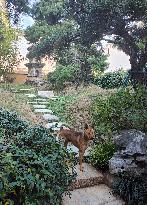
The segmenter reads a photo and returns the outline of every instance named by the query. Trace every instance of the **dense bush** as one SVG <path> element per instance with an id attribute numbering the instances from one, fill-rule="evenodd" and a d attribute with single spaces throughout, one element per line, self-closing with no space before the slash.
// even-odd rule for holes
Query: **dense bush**
<path id="1" fill-rule="evenodd" d="M 61 146 L 51 135 L 48 130 L 40 126 L 34 126 L 32 127 L 28 127 L 21 132 L 14 136 L 15 135 L 9 133 L 9 138 L 3 135 L 3 140 L 1 140 L 1 144 L 3 148 L 0 152 L 0 204 L 3 204 L 7 202 L 10 204 L 20 205 L 33 204 L 33 205 L 42 204 L 59 205 L 61 202 L 61 197 L 64 192 L 68 193 L 68 187 L 75 175 L 73 168 L 72 156 L 63 148 Z M 71 169 L 71 172 L 68 170 Z"/>
<path id="2" fill-rule="evenodd" d="M 147 182 L 144 178 L 143 176 L 132 176 L 125 173 L 123 173 L 119 175 L 119 178 L 116 178 L 114 182 L 112 188 L 113 186 L 113 191 L 114 193 L 119 195 L 128 205 L 142 205 L 146 204 L 147 200 Z"/>
<path id="3" fill-rule="evenodd" d="M 21 132 L 26 128 L 28 127 L 28 122 L 25 121 L 19 118 L 15 112 L 9 112 L 5 110 L 2 108 L 0 108 L 0 127 L 4 129 L 5 131 L 5 135 L 10 136 Z"/>
<path id="4" fill-rule="evenodd" d="M 62 90 L 68 82 L 75 83 L 79 69 L 78 65 L 74 64 L 72 65 L 66 66 L 58 65 L 58 66 L 54 72 L 53 73 L 49 73 L 48 76 L 48 81 L 51 85 L 53 88 L 54 89 L 58 90 Z"/>
<path id="5" fill-rule="evenodd" d="M 94 78 L 94 84 L 98 85 L 99 87 L 107 89 L 118 88 L 122 86 L 126 83 L 125 81 L 127 80 L 126 75 L 127 77 L 127 72 L 119 71 L 115 72 L 105 73 L 101 75 Z M 128 84 L 128 86 L 130 82 L 128 78 Z"/>
<path id="6" fill-rule="evenodd" d="M 134 91 L 133 89 L 129 88 L 125 89 L 122 89 L 111 95 L 106 98 L 98 97 L 97 98 L 94 102 L 91 109 L 91 113 L 93 121 L 97 134 L 110 134 L 113 132 L 125 129 L 133 129 L 144 130 L 144 125 L 147 121 L 147 90 L 144 88 L 138 88 Z"/>
<path id="7" fill-rule="evenodd" d="M 104 169 L 108 167 L 108 162 L 112 157 L 115 151 L 115 146 L 111 140 L 108 140 L 103 143 L 98 143 L 94 145 L 90 151 L 90 163 L 94 166 L 98 168 Z"/>

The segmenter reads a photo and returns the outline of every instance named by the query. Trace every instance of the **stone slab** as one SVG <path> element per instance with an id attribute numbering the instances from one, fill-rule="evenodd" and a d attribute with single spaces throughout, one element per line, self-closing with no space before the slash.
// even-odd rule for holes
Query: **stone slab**
<path id="1" fill-rule="evenodd" d="M 37 104 L 37 102 L 35 101 L 28 101 L 27 104 Z"/>
<path id="2" fill-rule="evenodd" d="M 46 103 L 47 99 L 45 98 L 37 98 L 34 100 L 39 101 L 45 101 Z"/>
<path id="3" fill-rule="evenodd" d="M 125 205 L 125 204 L 122 200 L 118 199 L 114 196 L 113 195 L 111 189 L 109 188 L 105 185 L 101 184 L 101 185 L 90 187 L 79 189 L 75 190 L 71 192 L 71 198 L 68 197 L 70 196 L 63 196 L 62 201 L 62 205 Z"/>
<path id="4" fill-rule="evenodd" d="M 35 104 L 37 105 L 33 105 L 33 108 L 38 109 L 46 109 L 46 105 L 41 105 Z"/>
<path id="5" fill-rule="evenodd" d="M 55 121 L 59 121 L 59 118 L 57 116 L 50 114 L 44 114 L 43 116 L 44 120 L 51 122 Z M 52 113 L 53 113 L 53 112 L 52 111 Z"/>
<path id="6" fill-rule="evenodd" d="M 44 113 L 42 114 L 47 113 L 52 113 L 52 110 L 46 109 L 35 109 L 34 112 L 39 113 Z"/>
<path id="7" fill-rule="evenodd" d="M 27 104 L 33 104 L 37 105 L 35 104 L 42 105 L 47 105 L 49 103 L 45 101 L 28 101 Z"/>
<path id="8" fill-rule="evenodd" d="M 70 153 L 74 152 L 76 155 L 77 158 L 79 154 L 79 152 L 78 148 L 73 145 L 69 143 L 67 147 L 67 149 Z M 85 152 L 84 154 L 85 158 L 87 156 L 89 156 L 89 152 L 91 148 L 89 147 L 88 147 Z"/>
<path id="9" fill-rule="evenodd" d="M 82 188 L 93 186 L 100 184 L 102 184 L 104 180 L 104 177 L 102 173 L 97 171 L 95 168 L 90 165 L 86 163 L 83 163 L 84 170 L 82 171 L 80 171 L 79 163 L 77 166 L 76 164 L 76 170 L 75 170 L 77 174 L 76 180 L 74 181 L 73 182 L 70 186 L 70 190 L 72 190 Z"/>
<path id="10" fill-rule="evenodd" d="M 35 90 L 35 88 L 25 88 L 27 89 L 23 88 L 18 90 L 23 92 L 24 91 L 28 91 Z"/>
<path id="11" fill-rule="evenodd" d="M 44 126 L 49 129 L 52 128 L 59 128 L 65 123 L 59 122 L 52 122 L 48 123 Z"/>
<path id="12" fill-rule="evenodd" d="M 38 91 L 38 96 L 41 97 L 46 98 L 50 98 L 54 97 L 54 92 L 52 91 Z"/>
<path id="13" fill-rule="evenodd" d="M 37 104 L 42 104 L 47 105 L 48 103 L 48 101 L 37 101 Z"/>

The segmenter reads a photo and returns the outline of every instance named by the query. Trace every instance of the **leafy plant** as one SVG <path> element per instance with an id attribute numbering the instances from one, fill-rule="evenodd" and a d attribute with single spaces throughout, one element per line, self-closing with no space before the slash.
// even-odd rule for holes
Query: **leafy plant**
<path id="1" fill-rule="evenodd" d="M 16 62 L 16 48 L 14 45 L 15 40 L 17 40 L 18 34 L 18 30 L 16 33 L 16 29 L 15 29 L 10 26 L 10 22 L 8 17 L 6 9 L 2 9 L 0 12 L 0 34 L 1 38 L 0 43 L 0 57 L 1 55 L 0 62 L 0 77 L 3 76 L 3 80 L 6 81 L 13 81 L 13 79 L 9 77 L 8 78 L 8 73 L 11 73 Z M 4 3 L 5 5 L 5 2 Z"/>
<path id="2" fill-rule="evenodd" d="M 49 73 L 48 76 L 48 82 L 52 85 L 53 89 L 60 90 L 62 90 L 66 85 L 66 83 L 70 82 L 74 83 L 76 80 L 76 79 L 79 69 L 78 65 L 74 64 L 75 65 L 70 65 L 66 66 L 58 65 L 58 66 L 54 72 L 53 73 Z"/>
<path id="3" fill-rule="evenodd" d="M 118 88 L 124 85 L 126 79 L 127 73 L 122 71 L 118 71 L 116 72 L 112 72 L 103 74 L 95 77 L 94 80 L 94 84 L 98 85 L 99 86 L 106 89 Z M 128 86 L 130 83 L 129 78 L 128 80 Z"/>
<path id="4" fill-rule="evenodd" d="M 21 119 L 18 116 L 15 112 L 9 112 L 5 110 L 2 108 L 0 108 L 0 128 L 3 128 L 5 131 L 5 135 L 8 136 L 16 135 L 16 134 L 21 132 L 26 128 L 28 127 L 29 123 Z"/>
<path id="5" fill-rule="evenodd" d="M 68 95 L 66 96 L 61 96 L 56 99 L 57 100 L 51 101 L 49 102 L 48 107 L 53 110 L 54 114 L 56 114 L 60 117 L 61 121 L 66 121 L 64 122 L 68 121 L 69 123 L 70 119 L 69 118 L 73 116 L 69 116 L 69 114 L 68 110 L 69 106 L 77 100 L 77 97 L 73 95 Z"/>
<path id="6" fill-rule="evenodd" d="M 22 129 L 14 129 L 17 127 L 8 126 L 8 121 L 5 127 L 5 130 L 10 129 L 5 133 L 9 133 L 9 138 L 4 136 L 3 135 L 2 145 L 6 149 L 1 149 L 0 152 L 0 203 L 7 203 L 17 205 L 23 205 L 32 203 L 33 205 L 42 204 L 59 205 L 61 202 L 61 198 L 63 193 L 69 194 L 68 188 L 70 184 L 75 177 L 74 167 L 72 155 L 67 152 L 56 140 L 49 132 L 48 130 L 43 127 L 39 126 L 26 126 L 28 127 L 23 126 L 23 122 L 20 120 L 19 124 Z M 13 132 L 16 130 L 16 133 Z"/>
<path id="7" fill-rule="evenodd" d="M 108 162 L 112 157 L 115 151 L 115 146 L 112 142 L 111 140 L 108 140 L 103 143 L 96 143 L 92 148 L 90 151 L 90 163 L 94 166 L 100 168 L 102 168 L 103 169 L 108 167 Z"/>
<path id="8" fill-rule="evenodd" d="M 97 98 L 94 102 L 91 108 L 91 113 L 93 121 L 93 123 L 97 126 L 95 126 L 97 134 L 103 135 L 104 134 L 110 135 L 113 131 L 114 132 L 125 129 L 135 129 L 144 130 L 144 125 L 147 121 L 147 112 L 146 108 L 147 104 L 147 92 L 145 88 L 142 88 L 138 87 L 134 92 L 134 90 L 130 88 L 118 90 L 116 93 L 111 95 L 106 98 L 98 97 Z"/>
<path id="9" fill-rule="evenodd" d="M 126 173 L 121 173 L 123 174 L 119 174 L 118 178 L 116 178 L 112 186 L 113 190 L 114 193 L 119 195 L 122 199 L 126 201 L 128 205 L 144 205 L 147 201 L 147 182 L 144 178 L 143 176 L 133 176 Z"/>

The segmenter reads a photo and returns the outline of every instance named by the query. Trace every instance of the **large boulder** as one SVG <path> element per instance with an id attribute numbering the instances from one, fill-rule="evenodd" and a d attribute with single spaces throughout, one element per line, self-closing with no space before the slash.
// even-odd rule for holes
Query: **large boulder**
<path id="1" fill-rule="evenodd" d="M 117 150 L 117 151 L 114 155 L 109 162 L 109 168 L 111 173 L 113 174 L 117 174 L 124 171 L 139 175 L 142 174 L 143 174 L 147 175 L 147 135 L 139 131 L 133 130 L 129 130 L 121 133 L 120 135 L 114 136 L 114 142 L 116 146 Z"/>

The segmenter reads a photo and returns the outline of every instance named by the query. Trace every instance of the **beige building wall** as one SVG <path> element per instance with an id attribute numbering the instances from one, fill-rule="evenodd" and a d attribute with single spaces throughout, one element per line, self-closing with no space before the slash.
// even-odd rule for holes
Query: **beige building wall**
<path id="1" fill-rule="evenodd" d="M 44 58 L 40 61 L 46 65 L 42 68 L 42 72 L 43 76 L 47 75 L 49 72 L 53 72 L 55 70 L 56 66 L 56 62 L 52 59 L 46 58 Z M 15 66 L 14 67 L 13 71 L 16 73 L 23 74 L 28 74 L 28 69 L 25 65 L 25 64 L 30 62 L 29 61 L 27 58 L 25 58 L 21 61 Z"/>

